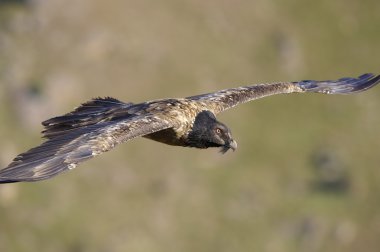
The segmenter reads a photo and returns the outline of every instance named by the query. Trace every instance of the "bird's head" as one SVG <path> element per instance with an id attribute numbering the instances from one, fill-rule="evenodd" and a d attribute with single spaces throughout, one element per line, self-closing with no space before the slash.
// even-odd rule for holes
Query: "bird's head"
<path id="1" fill-rule="evenodd" d="M 216 147 L 220 147 L 222 154 L 226 152 L 230 149 L 235 150 L 237 147 L 237 143 L 232 138 L 231 131 L 227 126 L 222 123 L 217 121 L 214 114 L 209 111 L 202 111 L 197 115 L 193 124 L 192 130 L 188 133 L 188 144 L 190 147 L 203 148 Z"/>

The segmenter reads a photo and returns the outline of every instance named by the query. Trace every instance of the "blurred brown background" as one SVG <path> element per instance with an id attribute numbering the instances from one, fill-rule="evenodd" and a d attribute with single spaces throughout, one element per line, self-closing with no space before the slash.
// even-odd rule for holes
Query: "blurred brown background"
<path id="1" fill-rule="evenodd" d="M 298 95 L 276 96 L 240 106 L 221 115 L 219 119 L 230 126 L 239 145 L 238 151 L 220 155 L 215 149 L 199 150 L 167 146 L 144 139 L 136 139 L 80 166 L 75 170 L 48 181 L 0 186 L 0 251 L 100 251 L 164 251 L 262 251 L 266 252 L 301 251 L 380 251 L 380 174 L 379 169 L 380 91 L 378 87 L 365 93 L 352 96 Z M 68 112 L 80 103 L 97 96 L 110 96 L 126 101 L 135 102 L 168 97 L 182 97 L 232 87 L 263 82 L 309 79 L 331 79 L 371 72 L 379 73 L 380 47 L 380 2 L 376 0 L 348 1 L 213 0 L 153 1 L 144 0 L 132 1 L 0 0 L 0 167 L 4 167 L 19 153 L 40 143 L 41 120 Z"/>

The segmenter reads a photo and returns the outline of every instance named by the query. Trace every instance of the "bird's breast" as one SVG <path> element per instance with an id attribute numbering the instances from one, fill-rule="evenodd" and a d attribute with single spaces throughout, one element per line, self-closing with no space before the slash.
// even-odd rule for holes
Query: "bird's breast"
<path id="1" fill-rule="evenodd" d="M 187 146 L 187 139 L 188 135 L 191 130 L 196 117 L 201 111 L 208 110 L 205 104 L 185 99 L 170 99 L 164 100 L 156 101 L 149 107 L 154 110 L 167 120 L 172 122 L 173 127 L 149 134 L 143 137 L 153 140 L 170 145 L 183 146 Z"/>
<path id="2" fill-rule="evenodd" d="M 165 129 L 157 132 L 146 135 L 144 137 L 152 140 L 160 142 L 165 144 L 177 146 L 184 146 L 186 145 L 186 141 L 184 141 L 184 139 L 180 137 L 178 137 L 177 132 L 172 128 L 168 128 L 170 129 Z"/>

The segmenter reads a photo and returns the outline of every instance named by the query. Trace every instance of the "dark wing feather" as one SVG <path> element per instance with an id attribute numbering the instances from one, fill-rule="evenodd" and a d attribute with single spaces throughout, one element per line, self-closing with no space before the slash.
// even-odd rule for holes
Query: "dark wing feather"
<path id="1" fill-rule="evenodd" d="M 112 120 L 116 117 L 125 117 L 128 113 L 127 108 L 133 105 L 133 103 L 125 103 L 113 98 L 109 97 L 103 98 L 96 98 L 84 103 L 73 111 L 64 115 L 52 118 L 41 123 L 45 128 L 42 133 L 44 138 L 50 139 L 57 136 L 62 135 L 77 129 L 83 127 L 97 123 L 101 121 L 108 121 Z"/>
<path id="2" fill-rule="evenodd" d="M 10 165 L 0 171 L 0 183 L 6 183 L 24 181 L 34 181 L 47 179 L 67 170 L 75 168 L 77 164 L 111 149 L 116 145 L 134 138 L 172 127 L 170 121 L 164 119 L 157 115 L 145 115 L 143 116 L 135 116 L 128 119 L 103 122 L 85 127 L 80 128 L 67 134 L 57 136 L 48 140 L 40 145 L 16 157 Z"/>
<path id="3" fill-rule="evenodd" d="M 239 104 L 272 95 L 278 94 L 311 92 L 329 94 L 347 94 L 359 92 L 366 90 L 374 86 L 380 82 L 380 75 L 365 74 L 355 78 L 343 78 L 336 80 L 318 81 L 308 80 L 296 82 L 282 82 L 267 84 L 260 84 L 236 88 L 222 90 L 218 92 L 188 97 L 186 98 L 206 103 L 210 110 L 216 114 L 233 107 Z"/>

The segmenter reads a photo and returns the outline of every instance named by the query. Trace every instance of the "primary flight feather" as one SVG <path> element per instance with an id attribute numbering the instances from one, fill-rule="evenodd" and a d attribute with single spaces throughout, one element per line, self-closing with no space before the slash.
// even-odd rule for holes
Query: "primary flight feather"
<path id="1" fill-rule="evenodd" d="M 41 122 L 45 128 L 42 133 L 46 141 L 40 145 L 19 155 L 5 168 L 0 171 L 0 183 L 9 183 L 25 181 L 36 181 L 50 178 L 60 173 L 74 168 L 83 161 L 110 150 L 119 144 L 137 137 L 143 137 L 171 145 L 198 148 L 220 147 L 222 153 L 237 149 L 237 143 L 232 137 L 230 129 L 224 124 L 218 121 L 215 116 L 219 113 L 236 105 L 275 94 L 311 92 L 329 94 L 349 94 L 364 91 L 374 86 L 380 82 L 380 75 L 365 74 L 355 78 L 343 78 L 336 80 L 319 81 L 307 80 L 296 82 L 281 82 L 269 84 L 261 84 L 222 90 L 217 92 L 177 99 L 163 99 L 134 104 L 130 103 L 125 103 L 113 98 L 97 98 L 83 104 L 70 113 Z"/>

